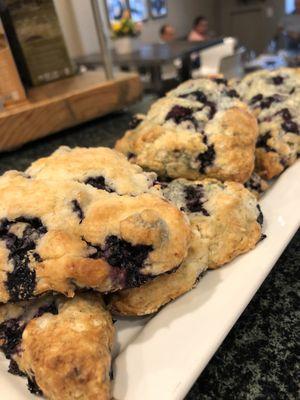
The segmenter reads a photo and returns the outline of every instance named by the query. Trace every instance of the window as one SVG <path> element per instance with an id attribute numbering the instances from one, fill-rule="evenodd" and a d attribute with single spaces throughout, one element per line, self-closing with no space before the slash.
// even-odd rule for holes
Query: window
<path id="1" fill-rule="evenodd" d="M 137 22 L 144 21 L 147 19 L 148 19 L 148 10 L 146 2 L 146 0 L 128 0 L 129 7 L 133 21 Z"/>
<path id="2" fill-rule="evenodd" d="M 132 19 L 136 22 L 145 21 L 148 17 L 148 9 L 146 0 L 106 0 L 109 19 L 111 21 L 120 20 L 125 9 L 129 9 L 131 14 Z"/>
<path id="3" fill-rule="evenodd" d="M 165 17 L 167 14 L 167 7 L 166 0 L 150 0 L 150 12 L 152 17 L 154 18 L 158 18 Z"/>
<path id="4" fill-rule="evenodd" d="M 285 0 L 285 13 L 288 14 L 289 14 L 294 11 L 295 7 L 295 0 Z"/>
<path id="5" fill-rule="evenodd" d="M 124 9 L 128 8 L 127 7 L 126 0 L 107 0 L 107 6 L 109 18 L 110 21 L 118 20 L 121 19 Z"/>

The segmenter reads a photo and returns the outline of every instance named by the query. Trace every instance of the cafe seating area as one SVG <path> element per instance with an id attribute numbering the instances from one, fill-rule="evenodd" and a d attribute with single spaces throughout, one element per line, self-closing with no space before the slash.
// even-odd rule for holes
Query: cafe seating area
<path id="1" fill-rule="evenodd" d="M 148 19 L 139 21 L 141 31 L 137 37 L 128 37 L 125 42 L 118 43 L 118 38 L 109 38 L 108 47 L 110 48 L 114 71 L 128 71 L 138 73 L 143 84 L 144 92 L 153 93 L 159 96 L 187 79 L 216 74 L 220 74 L 229 79 L 236 77 L 241 77 L 247 72 L 262 68 L 270 69 L 281 66 L 295 65 L 297 57 L 297 52 L 293 53 L 293 58 L 289 58 L 290 52 L 286 50 L 287 44 L 286 35 L 276 32 L 276 21 L 272 21 L 274 33 L 273 37 L 268 36 L 260 38 L 260 42 L 264 42 L 264 51 L 261 52 L 239 36 L 226 36 L 226 32 L 232 34 L 232 31 L 222 32 L 214 20 L 207 20 L 210 29 L 212 24 L 214 29 L 208 30 L 207 40 L 195 41 L 190 41 L 188 37 L 189 30 L 187 29 L 184 34 L 176 34 L 175 28 L 170 24 L 171 19 L 168 14 L 155 21 L 158 28 L 152 38 L 147 36 L 148 25 L 153 21 Z M 99 51 L 74 57 L 75 61 L 81 71 L 90 70 L 104 71 L 103 65 L 104 61 L 103 54 L 99 48 Z M 163 26 L 170 26 L 174 31 L 172 38 L 164 41 L 159 33 Z M 194 19 L 186 17 L 185 25 L 189 26 L 192 30 Z M 170 14 L 175 6 L 170 4 Z M 114 19 L 110 24 L 114 25 Z M 136 19 L 132 19 L 134 24 Z M 125 43 L 125 46 L 119 45 Z"/>

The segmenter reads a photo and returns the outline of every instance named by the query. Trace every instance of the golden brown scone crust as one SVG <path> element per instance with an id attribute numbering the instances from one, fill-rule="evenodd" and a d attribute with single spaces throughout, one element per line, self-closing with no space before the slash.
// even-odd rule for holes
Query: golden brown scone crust
<path id="1" fill-rule="evenodd" d="M 24 310 L 28 302 L 19 302 L 17 303 L 8 303 L 4 305 L 0 303 L 0 324 L 5 321 L 9 319 L 19 318 L 24 312 Z"/>
<path id="2" fill-rule="evenodd" d="M 174 274 L 165 274 L 138 288 L 123 290 L 111 296 L 109 306 L 110 310 L 114 313 L 124 315 L 145 315 L 157 311 L 160 307 L 191 289 L 196 283 L 199 276 L 205 269 L 206 264 L 212 270 L 232 260 L 239 255 L 252 249 L 261 238 L 262 215 L 258 206 L 255 196 L 240 184 L 233 182 L 222 183 L 215 180 L 208 179 L 192 182 L 181 178 L 163 186 L 163 194 L 179 208 L 186 212 L 190 220 L 193 231 L 192 241 L 188 256 L 181 267 Z"/>
<path id="3" fill-rule="evenodd" d="M 136 196 L 121 196 L 72 181 L 58 181 L 29 179 L 21 173 L 12 170 L 0 177 L 0 229 L 0 302 L 23 300 L 48 291 L 57 291 L 73 297 L 76 287 L 88 287 L 104 292 L 112 291 L 129 286 L 137 286 L 148 278 L 176 268 L 186 256 L 189 244 L 190 226 L 185 216 L 174 206 L 158 196 L 147 193 Z"/>
<path id="4" fill-rule="evenodd" d="M 200 278 L 201 274 L 206 268 L 194 265 L 185 263 L 174 272 L 169 274 L 165 274 L 138 288 L 122 290 L 113 295 L 112 296 L 109 302 L 109 308 L 112 313 L 125 316 L 139 316 L 148 315 L 157 312 L 161 307 L 192 289 L 197 283 Z"/>
<path id="5" fill-rule="evenodd" d="M 181 92 L 185 96 L 189 96 L 185 87 L 176 89 L 167 97 L 159 100 L 153 104 L 144 120 L 134 129 L 129 131 L 116 144 L 116 149 L 129 157 L 131 162 L 136 163 L 146 169 L 155 171 L 159 176 L 175 178 L 181 177 L 193 180 L 208 177 L 212 177 L 222 180 L 232 180 L 244 183 L 250 176 L 254 167 L 254 149 L 257 136 L 257 124 L 255 118 L 249 111 L 246 105 L 236 98 L 230 98 L 220 90 L 216 84 L 217 94 L 212 102 L 207 100 L 205 104 L 198 101 L 193 98 L 179 98 Z M 204 84 L 199 82 L 198 86 L 203 89 Z M 204 79 L 199 81 L 203 82 L 210 81 Z M 213 97 L 215 92 L 211 92 Z"/>
<path id="6" fill-rule="evenodd" d="M 268 152 L 261 148 L 257 148 L 256 151 L 255 169 L 260 176 L 265 179 L 271 179 L 279 175 L 283 172 L 285 168 L 280 161 L 280 156 L 275 152 Z"/>
<path id="7" fill-rule="evenodd" d="M 58 309 L 57 315 L 47 311 L 40 316 L 33 317 L 35 311 L 39 310 L 35 303 L 28 305 L 24 317 L 26 323 L 21 340 L 11 357 L 17 364 L 20 370 L 28 376 L 42 391 L 45 397 L 50 400 L 72 400 L 76 399 L 85 400 L 110 400 L 110 384 L 111 350 L 114 338 L 114 328 L 110 314 L 103 307 L 102 302 L 98 295 L 86 294 L 81 294 L 70 300 L 57 295 L 52 300 Z M 47 300 L 38 300 L 40 305 L 51 300 L 48 295 Z M 6 305 L 1 308 L 11 307 L 10 305 Z"/>
<path id="8" fill-rule="evenodd" d="M 29 176 L 41 179 L 52 180 L 73 180 L 89 184 L 97 185 L 97 179 L 99 187 L 111 192 L 116 192 L 121 195 L 126 194 L 137 195 L 148 191 L 149 187 L 153 185 L 153 182 L 156 178 L 156 173 L 145 173 L 139 166 L 129 163 L 123 155 L 111 149 L 103 147 L 91 148 L 83 148 L 77 147 L 73 149 L 66 146 L 62 146 L 48 157 L 41 158 L 31 164 L 26 172 Z M 99 178 L 103 180 L 103 184 L 100 185 Z"/>

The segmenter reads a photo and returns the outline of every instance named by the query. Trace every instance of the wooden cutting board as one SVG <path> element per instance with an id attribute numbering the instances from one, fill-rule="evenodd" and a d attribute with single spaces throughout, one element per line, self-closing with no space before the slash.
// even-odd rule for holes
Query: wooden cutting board
<path id="1" fill-rule="evenodd" d="M 16 148 L 27 142 L 40 138 L 67 128 L 109 113 L 122 108 L 138 100 L 142 92 L 142 85 L 138 75 L 131 73 L 118 74 L 114 80 L 105 81 L 101 71 L 89 71 L 84 74 L 62 80 L 28 90 L 28 101 L 0 112 L 0 152 Z"/>

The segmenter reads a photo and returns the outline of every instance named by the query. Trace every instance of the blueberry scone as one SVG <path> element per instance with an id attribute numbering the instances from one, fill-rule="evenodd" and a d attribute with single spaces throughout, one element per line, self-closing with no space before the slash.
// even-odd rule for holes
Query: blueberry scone
<path id="1" fill-rule="evenodd" d="M 121 195 L 136 195 L 146 192 L 153 184 L 156 178 L 156 174 L 144 172 L 139 166 L 129 163 L 125 156 L 111 149 L 103 147 L 91 148 L 81 148 L 77 147 L 73 149 L 63 146 L 48 157 L 41 158 L 31 164 L 26 172 L 29 176 L 41 179 L 50 180 L 72 180 L 80 182 L 111 193 L 115 192 Z"/>
<path id="2" fill-rule="evenodd" d="M 299 93 L 300 91 L 300 69 L 286 68 L 282 68 L 275 70 L 262 70 L 256 71 L 245 76 L 236 86 L 236 90 L 244 100 L 251 104 L 258 95 L 257 102 L 260 98 L 262 108 L 268 106 L 269 103 L 276 102 L 276 96 L 273 100 L 271 95 L 280 95 L 287 96 Z"/>
<path id="3" fill-rule="evenodd" d="M 300 153 L 300 118 L 299 114 L 300 100 L 300 93 L 287 98 L 271 104 L 269 108 L 261 109 L 258 115 L 259 130 L 259 134 L 256 145 L 256 170 L 259 175 L 267 180 L 277 176 L 285 169 L 295 162 Z"/>
<path id="4" fill-rule="evenodd" d="M 260 240 L 262 236 L 262 229 L 263 217 L 255 196 L 246 189 L 241 184 L 233 182 L 222 183 L 215 180 L 208 179 L 193 182 L 182 179 L 178 179 L 162 186 L 163 195 L 175 204 L 188 215 L 192 228 L 193 236 L 191 249 L 185 262 L 175 273 L 158 277 L 154 280 L 140 287 L 121 291 L 111 296 L 109 307 L 112 312 L 124 315 L 144 315 L 158 310 L 162 305 L 184 293 L 195 285 L 200 274 L 205 270 L 204 265 L 211 269 L 215 269 L 232 260 L 239 255 L 252 249 Z"/>
<path id="5" fill-rule="evenodd" d="M 284 68 L 274 71 L 259 71 L 247 76 L 237 85 L 237 89 L 243 98 L 249 105 L 258 119 L 259 133 L 256 145 L 256 171 L 262 178 L 269 179 L 277 176 L 286 168 L 295 162 L 300 152 L 300 119 L 298 110 L 300 106 L 300 70 Z"/>
<path id="6" fill-rule="evenodd" d="M 257 137 L 257 123 L 254 117 L 249 111 L 247 106 L 238 99 L 237 92 L 226 85 L 226 81 L 218 80 L 200 79 L 186 82 L 163 98 L 154 103 L 147 114 L 134 129 L 129 130 L 116 144 L 116 149 L 126 155 L 130 160 L 148 170 L 154 171 L 162 178 L 176 178 L 181 177 L 193 180 L 208 177 L 212 177 L 222 180 L 231 180 L 241 182 L 245 182 L 250 176 L 254 167 L 254 150 Z"/>
<path id="7" fill-rule="evenodd" d="M 114 337 L 114 328 L 110 314 L 105 310 L 99 296 L 91 294 L 81 294 L 72 299 L 66 299 L 65 297 L 48 295 L 32 302 L 21 302 L 17 304 L 8 304 L 0 306 L 0 348 L 10 361 L 9 373 L 28 377 L 28 389 L 34 394 L 43 394 L 48 400 L 72 400 L 76 399 L 89 400 L 107 400 L 111 398 L 110 389 L 111 353 Z"/>
<path id="8" fill-rule="evenodd" d="M 217 106 L 220 102 L 220 107 L 229 108 L 238 104 L 235 100 L 239 99 L 240 97 L 239 93 L 230 85 L 229 85 L 227 80 L 220 76 L 213 78 L 206 78 L 192 79 L 184 82 L 174 89 L 167 93 L 167 97 L 175 97 L 184 98 L 202 103 L 213 110 L 217 111 Z"/>
<path id="9" fill-rule="evenodd" d="M 101 292 L 108 292 L 127 287 L 137 286 L 158 275 L 172 270 L 180 265 L 187 255 L 191 230 L 186 217 L 173 205 L 156 195 L 147 193 L 136 196 L 122 196 L 69 180 L 63 181 L 34 179 L 15 171 L 9 171 L 0 178 L 0 302 L 27 300 L 32 297 L 48 291 L 56 291 L 72 297 L 76 288 L 92 288 Z"/>

